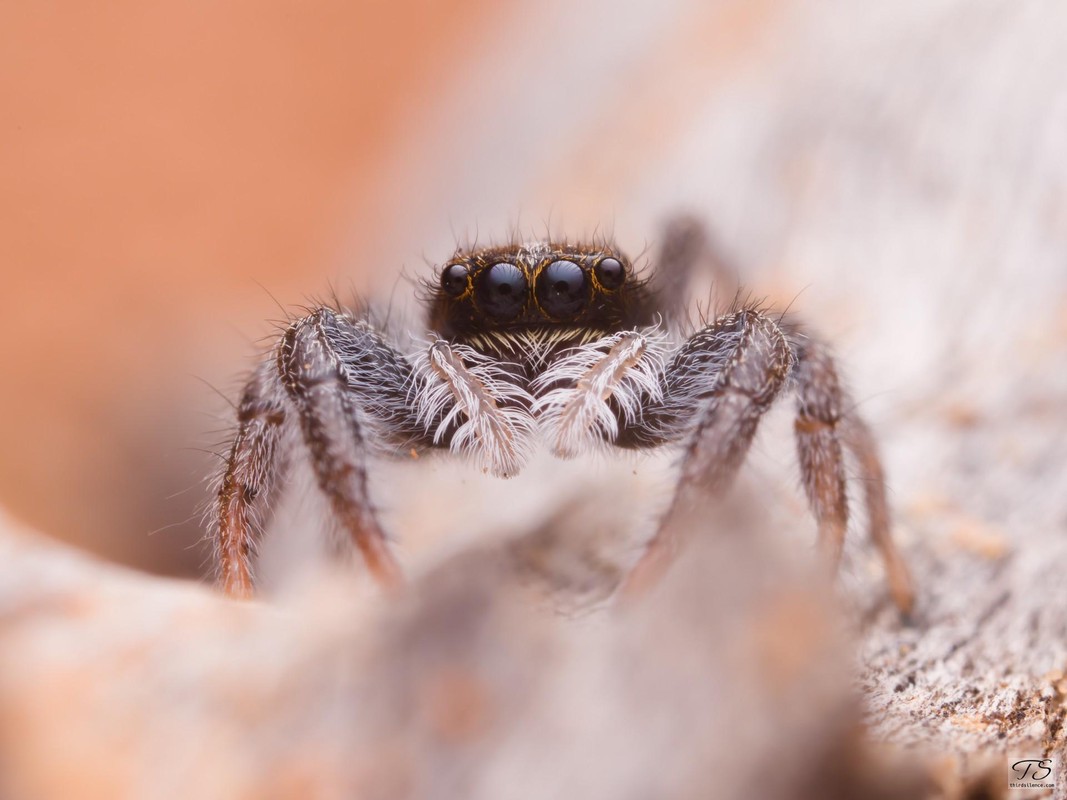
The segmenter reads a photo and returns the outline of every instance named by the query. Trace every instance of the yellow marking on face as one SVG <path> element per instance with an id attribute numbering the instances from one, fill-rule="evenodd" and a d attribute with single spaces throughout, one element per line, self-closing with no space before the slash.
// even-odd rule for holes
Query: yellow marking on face
<path id="1" fill-rule="evenodd" d="M 528 281 L 534 304 L 542 316 L 550 319 L 552 318 L 541 305 L 538 296 L 536 289 L 536 282 L 540 275 L 549 264 L 558 259 L 553 256 L 548 258 L 544 259 L 533 268 L 532 275 L 528 277 Z"/>

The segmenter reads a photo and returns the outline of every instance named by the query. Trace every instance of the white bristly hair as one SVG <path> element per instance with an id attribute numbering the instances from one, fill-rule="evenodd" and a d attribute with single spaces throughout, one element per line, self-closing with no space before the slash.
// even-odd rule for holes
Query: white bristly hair
<path id="1" fill-rule="evenodd" d="M 516 331 L 489 331 L 471 336 L 466 340 L 480 352 L 491 352 L 500 357 L 510 358 L 520 362 L 527 363 L 539 370 L 544 368 L 552 358 L 557 357 L 561 350 L 576 346 L 601 341 L 605 334 L 601 331 L 578 329 L 566 327 L 548 327 Z"/>
<path id="2" fill-rule="evenodd" d="M 436 339 L 420 358 L 419 370 L 427 379 L 425 388 L 416 394 L 419 421 L 429 429 L 453 400 L 452 406 L 437 425 L 433 435 L 436 443 L 460 417 L 464 420 L 453 434 L 450 446 L 453 452 L 474 454 L 486 471 L 498 477 L 511 477 L 522 469 L 530 452 L 535 425 L 528 410 L 533 399 L 507 371 L 506 365 L 471 348 Z"/>
<path id="3" fill-rule="evenodd" d="M 612 334 L 594 342 L 575 347 L 565 352 L 534 380 L 532 387 L 537 398 L 532 409 L 547 437 L 554 454 L 560 457 L 572 457 L 614 441 L 618 434 L 618 420 L 607 400 L 613 399 L 628 423 L 636 421 L 644 401 L 661 399 L 662 393 L 662 378 L 668 338 L 655 328 L 644 332 L 629 331 Z M 541 396 L 539 389 L 550 389 Z M 548 388 L 561 383 L 561 388 Z"/>

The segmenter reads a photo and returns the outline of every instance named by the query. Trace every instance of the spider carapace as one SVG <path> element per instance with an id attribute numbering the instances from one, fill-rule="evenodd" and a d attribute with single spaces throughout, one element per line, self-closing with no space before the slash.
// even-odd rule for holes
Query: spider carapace
<path id="1" fill-rule="evenodd" d="M 498 335 L 524 329 L 551 329 L 604 334 L 652 323 L 646 284 L 635 280 L 627 257 L 608 248 L 537 243 L 488 248 L 459 254 L 442 268 L 438 287 L 434 291 L 430 314 L 430 328 L 445 338 L 468 337 L 494 333 Z"/>
<path id="2" fill-rule="evenodd" d="M 237 424 L 220 479 L 214 518 L 221 584 L 234 597 L 253 593 L 252 553 L 261 531 L 258 512 L 284 484 L 294 458 L 306 458 L 331 511 L 363 555 L 371 573 L 384 583 L 398 583 L 401 574 L 368 495 L 366 472 L 369 454 L 403 455 L 442 448 L 473 459 L 491 474 L 507 478 L 521 471 L 532 447 L 540 441 L 562 459 L 610 446 L 637 449 L 677 445 L 683 453 L 673 503 L 626 581 L 639 586 L 660 572 L 674 549 L 670 524 L 674 511 L 697 493 L 721 492 L 740 469 L 761 417 L 782 393 L 791 389 L 796 399 L 795 438 L 801 477 L 829 561 L 837 566 L 848 522 L 845 458 L 850 452 L 860 473 L 871 536 L 884 560 L 892 596 L 903 612 L 910 610 L 914 596 L 907 570 L 891 539 L 884 479 L 873 436 L 843 389 L 828 349 L 799 326 L 757 305 L 741 304 L 686 336 L 688 278 L 696 264 L 708 262 L 707 240 L 697 223 L 679 219 L 668 227 L 651 276 L 638 275 L 627 257 L 610 243 L 518 243 L 458 252 L 428 281 L 427 336 L 407 353 L 391 342 L 369 312 L 322 306 L 291 323 L 246 386 L 238 408 Z"/>

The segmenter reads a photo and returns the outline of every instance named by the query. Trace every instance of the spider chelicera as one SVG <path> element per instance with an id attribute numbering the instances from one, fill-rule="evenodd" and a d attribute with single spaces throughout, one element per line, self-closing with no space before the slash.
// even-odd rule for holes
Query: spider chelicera
<path id="1" fill-rule="evenodd" d="M 829 562 L 837 568 L 848 521 L 844 455 L 850 451 L 860 471 L 871 535 L 885 562 L 891 595 L 902 611 L 911 610 L 913 595 L 908 572 L 891 539 L 883 472 L 872 435 L 844 391 L 828 349 L 799 326 L 754 304 L 742 304 L 683 338 L 688 278 L 706 240 L 698 224 L 680 219 L 668 227 L 652 276 L 639 276 L 626 256 L 608 242 L 529 242 L 458 251 L 428 284 L 428 341 L 413 354 L 402 353 L 366 314 L 323 306 L 292 322 L 248 383 L 238 404 L 237 425 L 220 479 L 213 516 L 221 585 L 230 596 L 247 597 L 253 593 L 252 555 L 261 532 L 256 509 L 270 503 L 294 457 L 306 457 L 334 516 L 350 535 L 371 572 L 382 584 L 397 584 L 402 576 L 367 493 L 367 457 L 372 454 L 409 455 L 440 448 L 472 457 L 488 472 L 503 479 L 519 472 L 538 438 L 563 459 L 603 446 L 638 449 L 677 445 L 683 454 L 671 510 L 696 493 L 721 492 L 740 468 L 761 418 L 780 394 L 791 388 L 796 398 L 795 438 L 802 480 Z M 676 547 L 664 522 L 626 580 L 636 586 L 661 571 Z"/>

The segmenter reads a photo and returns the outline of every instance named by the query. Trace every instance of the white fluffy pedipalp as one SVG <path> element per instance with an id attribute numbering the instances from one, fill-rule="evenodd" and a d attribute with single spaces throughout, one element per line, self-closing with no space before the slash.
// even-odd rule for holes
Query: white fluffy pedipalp
<path id="1" fill-rule="evenodd" d="M 567 350 L 531 384 L 536 396 L 532 411 L 546 434 L 554 455 L 567 458 L 592 450 L 603 444 L 613 442 L 618 436 L 618 419 L 608 401 L 613 398 L 628 425 L 637 420 L 644 402 L 662 398 L 662 380 L 667 340 L 657 329 L 645 332 L 629 331 L 612 334 L 596 341 Z"/>
<path id="2" fill-rule="evenodd" d="M 462 415 L 464 419 L 452 435 L 450 446 L 452 452 L 474 454 L 486 471 L 498 477 L 509 477 L 519 473 L 529 454 L 535 425 L 529 411 L 532 397 L 499 362 L 464 345 L 454 345 L 437 338 L 419 359 L 419 370 L 426 380 L 415 398 L 420 422 L 429 430 L 448 408 L 432 433 L 437 443 Z"/>

